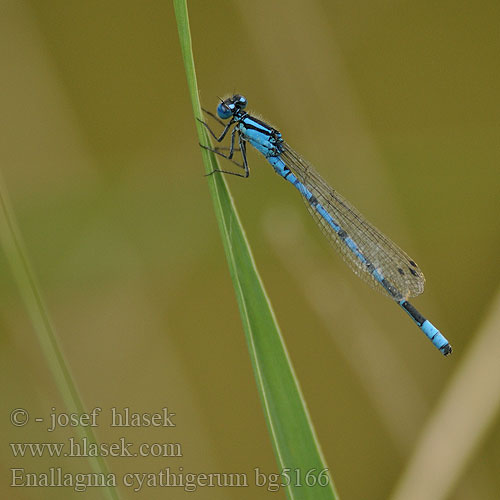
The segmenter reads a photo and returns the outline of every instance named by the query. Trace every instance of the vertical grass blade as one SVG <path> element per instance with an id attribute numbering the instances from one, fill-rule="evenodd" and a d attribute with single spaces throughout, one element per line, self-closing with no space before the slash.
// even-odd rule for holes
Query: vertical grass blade
<path id="1" fill-rule="evenodd" d="M 319 445 L 296 377 L 268 297 L 265 291 L 232 199 L 223 176 L 216 174 L 207 178 L 235 291 L 259 393 L 279 468 L 285 484 L 290 483 L 286 489 L 288 498 L 299 499 L 334 499 L 338 498 Z M 187 9 L 185 0 L 174 0 L 181 47 L 193 109 L 195 117 L 202 117 L 193 58 Z M 202 154 L 206 172 L 210 172 L 218 167 L 215 155 L 202 149 Z M 200 123 L 196 121 L 199 143 L 209 144 L 206 131 Z"/>
<path id="2" fill-rule="evenodd" d="M 3 180 L 0 175 L 0 240 L 18 287 L 21 296 L 25 304 L 43 353 L 68 413 L 85 413 L 84 406 L 61 349 L 53 327 L 38 284 L 28 259 Z M 106 463 L 102 457 L 89 457 L 89 462 L 93 471 L 97 473 L 108 474 Z M 91 428 L 78 426 L 74 429 L 80 438 L 86 437 L 89 442 L 97 442 Z M 116 489 L 112 487 L 105 487 L 102 494 L 107 498 L 116 500 L 120 498 Z"/>

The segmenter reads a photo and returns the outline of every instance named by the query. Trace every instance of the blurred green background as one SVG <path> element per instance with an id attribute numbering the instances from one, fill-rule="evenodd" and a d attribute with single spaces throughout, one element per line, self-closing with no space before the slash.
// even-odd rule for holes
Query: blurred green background
<path id="1" fill-rule="evenodd" d="M 228 179 L 304 393 L 321 445 L 342 499 L 388 499 L 439 399 L 489 312 L 499 284 L 500 39 L 498 2 L 287 2 L 199 1 L 189 3 L 194 52 L 202 102 L 213 110 L 218 98 L 238 91 L 249 99 L 249 108 L 280 129 L 288 143 L 312 162 L 326 179 L 417 261 L 427 277 L 426 293 L 413 303 L 443 331 L 454 347 L 453 356 L 445 361 L 399 308 L 358 280 L 326 243 L 295 192 L 277 178 L 265 160 L 250 150 L 251 179 Z M 1 11 L 0 145 L 2 174 L 31 260 L 68 363 L 88 409 L 127 406 L 136 411 L 155 412 L 166 406 L 176 414 L 176 428 L 113 430 L 103 423 L 96 434 L 105 443 L 123 436 L 134 442 L 181 442 L 183 458 L 108 459 L 108 466 L 117 474 L 182 467 L 189 472 L 277 472 L 201 162 L 171 2 L 125 2 L 3 1 Z M 89 471 L 86 460 L 12 458 L 8 441 L 61 441 L 74 434 L 67 429 L 50 434 L 35 425 L 15 430 L 8 422 L 9 411 L 20 406 L 39 416 L 64 409 L 4 255 L 0 253 L 1 295 L 2 464 L 5 473 L 0 496 L 11 499 L 103 498 L 98 488 L 79 495 L 70 489 L 15 489 L 8 486 L 12 466 L 34 471 L 60 466 L 69 471 Z M 488 427 L 449 499 L 496 499 L 500 490 L 500 424 Z M 178 489 L 145 489 L 139 493 L 120 487 L 122 498 L 285 498 L 284 492 L 272 493 L 261 487 L 205 489 L 190 494 Z"/>

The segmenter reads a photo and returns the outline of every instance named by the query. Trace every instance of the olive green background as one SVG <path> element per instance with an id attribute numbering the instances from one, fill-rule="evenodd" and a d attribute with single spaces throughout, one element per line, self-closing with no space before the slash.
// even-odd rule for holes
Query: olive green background
<path id="1" fill-rule="evenodd" d="M 248 97 L 250 109 L 281 130 L 287 142 L 314 164 L 323 176 L 418 262 L 427 277 L 426 293 L 412 302 L 443 331 L 454 347 L 453 357 L 444 360 L 399 308 L 357 279 L 330 248 L 308 215 L 298 194 L 279 179 L 262 157 L 249 150 L 250 179 L 227 179 L 277 316 L 329 467 L 342 499 L 388 498 L 444 388 L 458 367 L 488 311 L 499 284 L 500 36 L 498 26 L 499 2 L 289 2 L 189 1 L 194 53 L 202 103 L 213 110 L 218 98 L 237 91 Z M 202 166 L 171 2 L 3 1 L 0 14 L 0 166 L 26 246 L 64 352 L 87 408 L 104 408 L 97 434 L 101 441 L 181 442 L 183 458 L 109 458 L 108 467 L 118 474 L 183 467 L 185 472 L 246 472 L 252 484 L 253 471 L 278 472 L 266 428 Z M 2 401 L 1 497 L 12 499 L 104 498 L 98 488 L 79 494 L 69 489 L 13 489 L 8 486 L 12 466 L 34 471 L 59 466 L 72 473 L 91 470 L 86 459 L 12 458 L 8 441 L 57 442 L 75 435 L 71 428 L 48 434 L 39 423 L 16 429 L 9 424 L 9 411 L 22 406 L 34 417 L 65 411 L 5 258 L 0 254 L 0 322 Z M 500 425 L 487 429 L 450 499 L 495 499 L 500 491 Z M 145 488 L 140 494 L 120 486 L 122 498 L 217 499 L 285 498 L 284 494 L 255 488 L 206 488 L 190 494 L 178 489 Z M 176 428 L 109 429 L 110 407 L 153 413 L 164 407 L 175 413 Z"/>

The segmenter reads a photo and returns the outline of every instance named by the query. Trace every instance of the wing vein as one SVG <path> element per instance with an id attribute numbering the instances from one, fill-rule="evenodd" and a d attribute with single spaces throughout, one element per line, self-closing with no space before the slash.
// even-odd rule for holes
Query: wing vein
<path id="1" fill-rule="evenodd" d="M 416 296 L 423 292 L 425 280 L 424 275 L 414 261 L 399 247 L 363 217 L 364 216 L 336 191 L 329 186 L 316 170 L 285 142 L 281 157 L 300 182 L 305 185 L 334 220 L 356 244 L 364 255 L 391 284 L 395 286 L 403 297 Z M 319 214 L 313 206 L 304 198 L 309 211 L 334 248 L 339 251 L 342 257 L 355 273 L 379 291 L 388 294 L 387 290 L 380 284 L 349 248 L 345 242 Z"/>

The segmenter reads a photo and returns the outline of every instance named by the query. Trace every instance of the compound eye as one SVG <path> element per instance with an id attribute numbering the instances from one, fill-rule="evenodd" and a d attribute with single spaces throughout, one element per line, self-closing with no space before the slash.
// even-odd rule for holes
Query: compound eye
<path id="1" fill-rule="evenodd" d="M 247 104 L 247 100 L 244 96 L 240 95 L 235 95 L 233 98 L 233 100 L 241 110 L 245 108 Z"/>
<path id="2" fill-rule="evenodd" d="M 221 102 L 218 106 L 217 108 L 217 112 L 218 116 L 222 119 L 226 119 L 230 117 L 232 115 L 232 111 L 230 108 L 225 102 Z M 234 109 L 234 106 L 230 106 L 233 107 Z"/>

